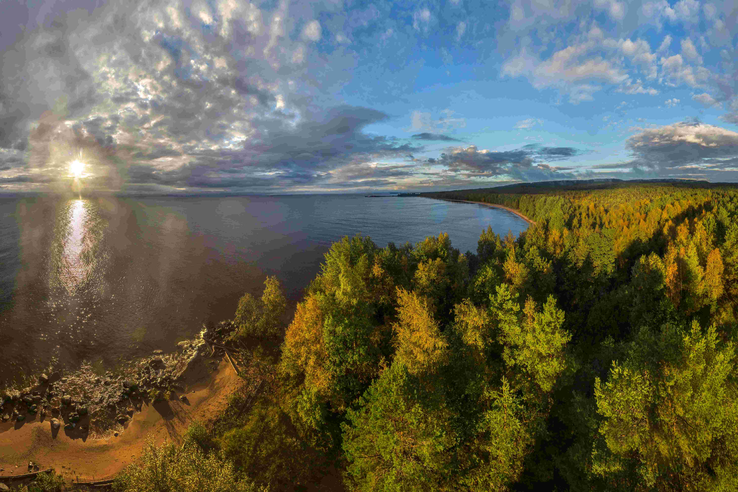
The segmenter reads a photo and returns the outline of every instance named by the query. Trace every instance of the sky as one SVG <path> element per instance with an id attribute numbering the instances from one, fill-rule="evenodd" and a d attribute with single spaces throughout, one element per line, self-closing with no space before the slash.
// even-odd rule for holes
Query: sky
<path id="1" fill-rule="evenodd" d="M 664 178 L 738 182 L 738 3 L 733 0 L 510 0 L 497 2 L 472 0 L 422 1 L 283 1 L 201 0 L 193 1 L 3 0 L 0 23 L 0 192 L 91 190 L 144 193 L 234 193 L 255 194 L 437 190 L 487 187 L 516 182 L 605 178 L 635 179 Z M 74 177 L 69 167 L 75 160 L 84 164 L 81 176 Z"/>

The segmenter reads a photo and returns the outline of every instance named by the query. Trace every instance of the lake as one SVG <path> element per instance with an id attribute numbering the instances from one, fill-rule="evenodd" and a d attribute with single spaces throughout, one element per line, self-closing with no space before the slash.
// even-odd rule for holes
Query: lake
<path id="1" fill-rule="evenodd" d="M 489 225 L 497 234 L 518 234 L 528 227 L 525 221 L 509 212 L 480 205 L 448 202 L 418 197 L 380 197 L 315 195 L 268 197 L 175 197 L 62 199 L 46 197 L 0 198 L 0 388 L 19 374 L 35 374 L 50 367 L 73 368 L 85 360 L 102 367 L 113 367 L 118 360 L 150 353 L 153 349 L 174 350 L 176 342 L 197 333 L 205 322 L 215 322 L 232 317 L 239 299 L 246 291 L 259 296 L 265 276 L 277 275 L 289 300 L 299 301 L 303 290 L 319 271 L 325 251 L 342 236 L 366 235 L 382 248 L 392 241 L 398 246 L 447 231 L 455 248 L 476 252 L 477 237 Z"/>

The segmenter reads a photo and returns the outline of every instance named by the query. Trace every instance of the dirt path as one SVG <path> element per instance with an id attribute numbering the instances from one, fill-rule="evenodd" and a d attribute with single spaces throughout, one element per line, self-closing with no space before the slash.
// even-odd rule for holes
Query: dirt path
<path id="1" fill-rule="evenodd" d="M 235 372 L 227 360 L 222 359 L 215 370 L 206 370 L 203 363 L 203 369 L 188 379 L 185 394 L 187 401 L 173 400 L 145 406 L 140 413 L 135 414 L 122 433 L 117 437 L 111 435 L 98 439 L 89 438 L 85 441 L 68 437 L 62 429 L 53 437 L 49 421 L 28 423 L 17 429 L 10 423 L 0 424 L 0 476 L 5 477 L 27 473 L 28 462 L 33 461 L 42 469 L 53 468 L 67 479 L 96 480 L 111 478 L 141 455 L 148 439 L 160 443 L 168 439 L 178 440 L 191 422 L 197 420 L 205 422 L 216 416 L 227 406 L 228 396 L 245 383 Z"/>
<path id="2" fill-rule="evenodd" d="M 527 222 L 532 225 L 536 225 L 536 222 L 532 220 L 518 211 L 512 208 L 506 206 L 484 202 L 478 201 L 461 200 L 455 199 L 435 198 L 441 200 L 454 202 L 476 204 L 483 205 L 494 208 L 499 208 L 507 211 L 514 214 L 519 217 L 523 219 Z"/>

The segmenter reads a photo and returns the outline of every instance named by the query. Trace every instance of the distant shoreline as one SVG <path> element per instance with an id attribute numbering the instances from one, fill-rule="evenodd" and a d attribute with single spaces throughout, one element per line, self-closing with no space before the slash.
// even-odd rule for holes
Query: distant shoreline
<path id="1" fill-rule="evenodd" d="M 531 225 L 536 225 L 536 222 L 532 220 L 518 211 L 512 208 L 506 206 L 484 202 L 478 201 L 473 201 L 454 199 L 443 198 L 429 197 L 425 197 L 444 201 L 464 203 L 484 205 L 489 207 L 502 209 L 507 211 L 521 218 Z"/>

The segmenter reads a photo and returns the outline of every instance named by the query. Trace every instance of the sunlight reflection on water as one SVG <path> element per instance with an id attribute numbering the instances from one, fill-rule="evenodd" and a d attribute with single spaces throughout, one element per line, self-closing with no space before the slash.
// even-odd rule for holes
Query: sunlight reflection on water
<path id="1" fill-rule="evenodd" d="M 90 263 L 83 261 L 83 249 L 85 245 L 85 232 L 87 213 L 85 201 L 79 199 L 74 201 L 68 209 L 69 219 L 65 238 L 64 239 L 62 261 L 60 272 L 60 281 L 64 286 L 68 294 L 74 294 L 77 289 L 83 281 L 90 270 Z"/>

